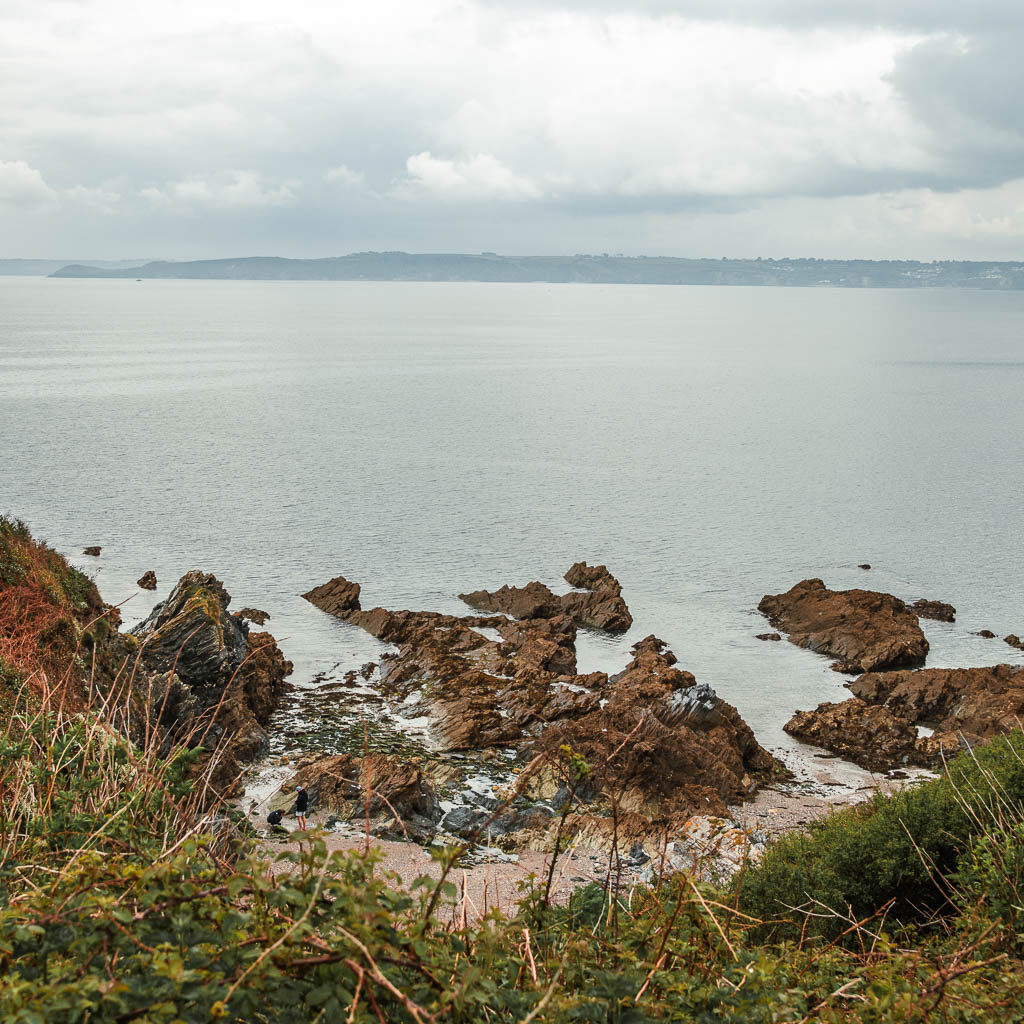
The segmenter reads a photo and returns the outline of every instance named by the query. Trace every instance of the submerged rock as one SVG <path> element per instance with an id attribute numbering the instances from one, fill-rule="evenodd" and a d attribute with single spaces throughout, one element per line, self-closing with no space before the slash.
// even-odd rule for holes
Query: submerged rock
<path id="1" fill-rule="evenodd" d="M 786 633 L 790 642 L 836 659 L 835 670 L 850 673 L 923 664 L 929 648 L 916 616 L 901 600 L 889 594 L 862 590 L 830 591 L 820 579 L 808 579 L 797 584 L 784 594 L 766 595 L 757 606 L 774 627 Z"/>
<path id="2" fill-rule="evenodd" d="M 947 622 L 955 622 L 956 608 L 950 604 L 939 601 L 920 599 L 909 606 L 920 618 L 925 618 Z"/>
<path id="3" fill-rule="evenodd" d="M 148 570 L 137 580 L 137 584 L 140 588 L 151 591 L 155 591 L 157 587 L 157 579 L 155 574 L 152 570 Z"/>
<path id="4" fill-rule="evenodd" d="M 1005 643 L 1019 650 L 1024 650 L 1024 642 L 1016 634 L 1011 634 L 1003 638 Z"/>
<path id="5" fill-rule="evenodd" d="M 756 635 L 756 639 L 763 641 L 781 641 L 782 639 L 781 635 L 776 632 L 769 632 Z"/>
<path id="6" fill-rule="evenodd" d="M 83 549 L 83 554 L 94 557 L 100 556 L 102 550 L 101 546 L 90 546 Z"/>
<path id="7" fill-rule="evenodd" d="M 983 629 L 974 634 L 980 637 L 988 639 L 993 639 L 997 635 L 992 631 L 987 629 Z"/>

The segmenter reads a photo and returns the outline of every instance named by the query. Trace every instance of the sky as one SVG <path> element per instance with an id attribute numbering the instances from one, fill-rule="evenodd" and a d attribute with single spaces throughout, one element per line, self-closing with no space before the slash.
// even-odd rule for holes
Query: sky
<path id="1" fill-rule="evenodd" d="M 0 258 L 210 258 L 256 254 L 313 257 L 368 250 L 559 255 L 586 252 L 689 256 L 957 259 L 1024 259 L 1024 2 L 1014 0 L 383 0 L 0 0 Z"/>

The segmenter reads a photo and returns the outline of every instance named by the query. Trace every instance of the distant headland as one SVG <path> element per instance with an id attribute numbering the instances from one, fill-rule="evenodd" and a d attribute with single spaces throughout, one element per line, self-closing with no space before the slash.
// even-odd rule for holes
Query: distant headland
<path id="1" fill-rule="evenodd" d="M 568 257 L 507 257 L 488 252 L 477 254 L 413 254 L 402 252 L 364 252 L 337 257 L 314 259 L 259 257 L 174 262 L 157 261 L 138 266 L 97 266 L 76 264 L 59 268 L 51 276 L 61 278 L 131 278 L 142 279 L 438 281 L 693 285 L 719 285 L 881 288 L 951 287 L 1008 290 L 1024 290 L 1024 262 L 822 260 L 818 259 L 708 259 L 578 254 Z"/>

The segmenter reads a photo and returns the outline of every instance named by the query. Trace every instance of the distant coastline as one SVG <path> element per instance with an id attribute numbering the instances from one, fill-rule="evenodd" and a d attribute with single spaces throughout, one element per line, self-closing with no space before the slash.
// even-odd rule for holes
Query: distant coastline
<path id="1" fill-rule="evenodd" d="M 896 288 L 949 287 L 995 290 L 1024 290 L 1024 262 L 820 260 L 816 259 L 695 259 L 577 254 L 570 257 L 505 257 L 493 253 L 469 254 L 413 254 L 402 252 L 365 252 L 320 259 L 291 259 L 280 257 L 261 257 L 173 262 L 158 261 L 132 266 L 113 266 L 74 264 L 58 268 L 49 275 L 58 278 L 98 278 L 218 280 L 330 280 L 559 283 Z"/>

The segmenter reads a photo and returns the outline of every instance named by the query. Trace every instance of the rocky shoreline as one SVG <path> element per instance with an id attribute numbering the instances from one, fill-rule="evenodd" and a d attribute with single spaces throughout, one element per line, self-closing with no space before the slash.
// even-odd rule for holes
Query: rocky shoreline
<path id="1" fill-rule="evenodd" d="M 303 595 L 310 604 L 387 645 L 379 660 L 333 670 L 297 688 L 285 681 L 293 669 L 270 633 L 253 629 L 271 617 L 258 607 L 229 612 L 230 597 L 216 576 L 188 571 L 143 621 L 122 632 L 117 610 L 104 605 L 93 583 L 78 615 L 81 624 L 98 613 L 108 625 L 88 635 L 94 685 L 132 738 L 157 737 L 161 750 L 182 742 L 198 750 L 192 774 L 202 780 L 210 802 L 226 797 L 239 801 L 258 829 L 271 808 L 291 812 L 296 784 L 312 795 L 315 822 L 333 836 L 419 844 L 464 844 L 479 857 L 504 862 L 562 845 L 640 878 L 655 860 L 676 865 L 697 857 L 710 874 L 728 873 L 782 828 L 795 827 L 877 788 L 883 774 L 896 781 L 941 768 L 944 759 L 1018 726 L 1024 710 L 1024 666 L 1004 664 L 959 669 L 922 667 L 930 651 L 919 620 L 956 621 L 952 604 L 921 598 L 909 604 L 891 594 L 860 589 L 833 591 L 816 578 L 763 598 L 758 607 L 775 631 L 756 638 L 787 641 L 832 659 L 834 670 L 852 675 L 850 698 L 795 712 L 784 728 L 807 745 L 797 775 L 763 748 L 735 708 L 677 663 L 676 655 L 656 635 L 637 640 L 620 671 L 578 672 L 576 644 L 579 630 L 620 636 L 634 625 L 623 589 L 606 566 L 577 562 L 564 575 L 570 590 L 559 594 L 540 582 L 464 593 L 465 615 L 362 607 L 360 585 L 340 575 Z M 836 782 L 837 765 L 862 775 Z"/>

